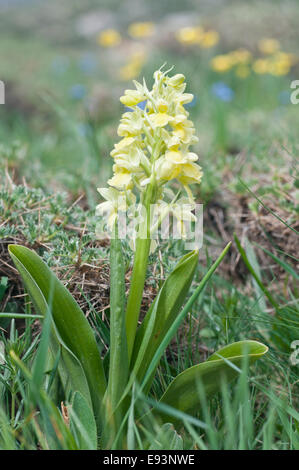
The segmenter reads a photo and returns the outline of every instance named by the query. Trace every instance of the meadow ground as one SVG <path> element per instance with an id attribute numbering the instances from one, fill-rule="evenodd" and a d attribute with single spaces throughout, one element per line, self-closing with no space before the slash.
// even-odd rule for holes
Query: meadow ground
<path id="1" fill-rule="evenodd" d="M 96 187 L 104 187 L 113 170 L 110 152 L 118 138 L 116 131 L 124 107 L 118 100 L 133 79 L 144 80 L 151 86 L 153 72 L 165 64 L 186 77 L 187 91 L 194 94 L 194 100 L 187 105 L 200 140 L 194 147 L 204 174 L 201 185 L 196 190 L 196 202 L 204 204 L 204 234 L 199 263 L 192 286 L 192 291 L 228 242 L 233 241 L 230 251 L 197 300 L 161 360 L 152 389 L 152 397 L 159 398 L 173 377 L 188 367 L 204 360 L 214 351 L 230 343 L 248 338 L 264 342 L 270 351 L 248 371 L 245 363 L 236 382 L 223 385 L 220 392 L 208 400 L 200 392 L 198 420 L 185 422 L 184 428 L 174 433 L 154 419 L 149 420 L 146 431 L 133 420 L 128 421 L 126 446 L 131 449 L 299 449 L 299 356 L 295 356 L 299 341 L 298 280 L 298 212 L 299 182 L 297 165 L 298 149 L 299 103 L 291 99 L 291 83 L 299 78 L 299 6 L 297 1 L 158 1 L 110 0 L 75 2 L 54 0 L 49 2 L 27 0 L 22 2 L 0 2 L 0 79 L 5 83 L 5 103 L 0 108 L 0 449 L 64 449 L 85 447 L 75 435 L 74 442 L 65 430 L 58 437 L 50 428 L 49 402 L 32 416 L 29 378 L 9 352 L 14 352 L 29 371 L 38 356 L 41 328 L 38 320 L 30 317 L 35 311 L 24 290 L 7 250 L 8 243 L 18 243 L 36 250 L 73 294 L 93 328 L 98 346 L 104 355 L 109 348 L 109 241 L 97 239 L 95 207 L 101 200 Z M 184 251 L 182 242 L 162 243 L 150 260 L 142 306 L 143 312 L 148 308 L 164 278 Z M 66 400 L 55 380 L 56 369 L 49 365 L 41 381 L 48 401 L 62 413 L 60 401 Z M 123 242 L 128 287 L 131 272 L 132 252 L 128 243 Z M 29 315 L 27 319 L 6 318 L 17 312 Z"/>

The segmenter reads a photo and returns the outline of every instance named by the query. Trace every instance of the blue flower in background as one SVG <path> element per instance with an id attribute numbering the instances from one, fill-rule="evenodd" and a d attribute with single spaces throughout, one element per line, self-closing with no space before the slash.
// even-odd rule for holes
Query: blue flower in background
<path id="1" fill-rule="evenodd" d="M 145 100 L 137 104 L 138 107 L 143 110 L 145 109 L 147 102 L 147 100 Z"/>
<path id="2" fill-rule="evenodd" d="M 290 104 L 291 102 L 290 92 L 287 90 L 283 90 L 283 91 L 279 93 L 278 98 L 279 103 L 285 105 Z"/>
<path id="3" fill-rule="evenodd" d="M 192 100 L 191 102 L 184 105 L 185 108 L 190 108 L 195 106 L 198 100 L 198 98 L 194 95 Z"/>
<path id="4" fill-rule="evenodd" d="M 147 100 L 145 100 L 137 104 L 137 108 L 138 107 L 143 110 L 144 110 L 146 106 Z M 125 106 L 125 110 L 126 112 L 130 112 L 134 110 L 133 109 L 132 107 Z"/>
<path id="5" fill-rule="evenodd" d="M 227 85 L 223 82 L 217 82 L 212 85 L 211 90 L 214 95 L 218 98 L 225 102 L 231 102 L 234 97 L 234 91 Z"/>
<path id="6" fill-rule="evenodd" d="M 80 84 L 76 84 L 71 87 L 69 92 L 72 99 L 76 100 L 80 100 L 83 99 L 86 94 L 86 88 L 84 85 Z"/>
<path id="7" fill-rule="evenodd" d="M 86 53 L 79 59 L 78 64 L 79 68 L 86 74 L 89 75 L 93 73 L 96 70 L 97 64 L 94 54 Z"/>

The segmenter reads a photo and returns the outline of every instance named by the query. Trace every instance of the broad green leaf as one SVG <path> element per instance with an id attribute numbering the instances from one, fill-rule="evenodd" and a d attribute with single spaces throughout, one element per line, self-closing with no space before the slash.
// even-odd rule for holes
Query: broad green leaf
<path id="1" fill-rule="evenodd" d="M 51 318 L 49 314 L 47 314 L 44 320 L 42 333 L 37 352 L 35 356 L 33 370 L 32 379 L 37 389 L 41 388 L 45 377 L 45 372 L 48 356 L 48 350 L 50 345 L 51 323 Z"/>
<path id="2" fill-rule="evenodd" d="M 0 301 L 2 301 L 4 295 L 7 288 L 8 278 L 3 276 L 3 277 L 0 278 Z"/>
<path id="3" fill-rule="evenodd" d="M 78 445 L 79 449 L 84 450 L 97 450 L 97 429 L 96 424 L 93 413 L 90 407 L 85 399 L 79 392 L 75 392 L 72 402 L 72 405 L 68 407 L 68 409 L 70 420 L 70 428 L 74 436 Z"/>
<path id="4" fill-rule="evenodd" d="M 112 434 L 116 434 L 121 422 L 123 407 L 116 409 L 124 389 L 127 383 L 128 373 L 128 358 L 125 317 L 125 271 L 123 258 L 121 241 L 117 239 L 117 233 L 115 238 L 111 240 L 110 251 L 110 331 L 109 376 L 107 390 L 104 401 L 106 408 L 106 420 L 105 427 L 102 438 L 103 445 L 107 446 L 105 442 L 109 441 Z"/>
<path id="5" fill-rule="evenodd" d="M 62 341 L 60 340 L 61 346 L 55 338 L 51 343 L 51 351 L 53 355 L 54 352 L 59 353 L 57 348 L 61 348 L 61 360 L 59 364 L 59 373 L 62 384 L 66 394 L 66 398 L 70 396 L 75 391 L 80 392 L 85 398 L 92 407 L 92 402 L 89 388 L 87 380 L 83 369 L 81 364 L 75 355 L 62 345 Z"/>
<path id="6" fill-rule="evenodd" d="M 71 295 L 54 274 L 41 259 L 37 254 L 25 247 L 14 245 L 9 245 L 9 252 L 22 278 L 28 292 L 38 312 L 44 316 L 50 310 L 53 320 L 58 339 L 67 350 L 70 353 L 65 356 L 74 355 L 73 362 L 77 360 L 82 368 L 87 381 L 94 410 L 96 417 L 99 418 L 100 414 L 100 408 L 106 388 L 106 382 L 101 359 L 93 332 L 88 322 L 80 308 Z"/>
<path id="7" fill-rule="evenodd" d="M 128 369 L 128 356 L 126 340 L 125 311 L 125 271 L 123 259 L 121 241 L 117 239 L 112 239 L 110 250 L 110 355 L 109 378 L 107 390 L 107 394 L 112 410 L 116 407 L 127 381 Z"/>
<path id="8" fill-rule="evenodd" d="M 230 248 L 231 242 L 229 242 L 224 249 L 217 259 L 209 269 L 200 282 L 180 313 L 177 316 L 169 327 L 168 331 L 166 331 L 160 345 L 155 353 L 153 358 L 147 370 L 142 384 L 142 388 L 148 387 L 153 377 L 153 372 L 154 372 L 163 353 L 178 329 L 183 320 L 186 316 L 192 307 L 194 303 L 198 297 L 202 292 L 207 284 L 209 280 L 212 276 Z"/>
<path id="9" fill-rule="evenodd" d="M 50 343 L 50 351 L 53 356 L 56 357 L 62 344 L 63 345 L 61 353 L 62 359 L 59 365 L 59 374 L 67 397 L 74 390 L 80 391 L 91 404 L 90 392 L 84 371 L 80 362 L 72 352 L 67 348 L 54 325 L 54 331 L 51 332 Z M 18 259 L 11 254 L 12 257 L 30 294 L 37 311 L 43 315 L 37 315 L 37 318 L 43 317 L 50 311 L 46 300 L 42 292 L 39 287 L 25 267 Z"/>
<path id="10" fill-rule="evenodd" d="M 165 404 L 181 411 L 192 415 L 197 414 L 200 408 L 199 391 L 199 387 L 202 387 L 203 391 L 207 397 L 221 390 L 221 385 L 223 380 L 229 382 L 239 375 L 243 361 L 247 357 L 251 364 L 261 357 L 268 351 L 268 347 L 261 343 L 249 340 L 234 343 L 223 348 L 214 354 L 205 362 L 194 366 L 184 371 L 175 378 L 168 387 L 161 399 L 161 403 Z M 166 415 L 162 415 L 163 421 L 173 421 Z"/>
<path id="11" fill-rule="evenodd" d="M 151 243 L 150 228 L 146 222 L 145 224 L 139 224 L 138 231 L 138 236 L 136 242 L 136 247 L 134 257 L 134 262 L 132 271 L 130 288 L 127 302 L 126 315 L 126 328 L 128 352 L 129 362 L 131 358 L 134 345 L 139 316 L 145 282 Z M 146 210 L 146 220 L 150 220 L 151 202 L 155 189 L 154 185 L 149 184 L 146 189 L 142 203 Z"/>
<path id="12" fill-rule="evenodd" d="M 54 324 L 54 329 L 52 329 L 50 337 L 50 354 L 56 358 L 62 346 L 61 356 L 62 358 L 59 365 L 59 374 L 67 397 L 74 390 L 80 391 L 91 404 L 91 400 L 90 393 L 86 377 L 81 364 L 74 354 L 69 350 L 60 337 L 58 332 Z M 31 297 L 37 309 L 43 315 L 36 315 L 36 318 L 43 318 L 49 311 L 48 305 L 43 294 L 26 269 L 16 258 L 15 264 L 19 263 L 19 271 L 26 286 L 30 286 Z M 16 314 L 12 314 L 13 318 L 19 318 Z M 14 330 L 11 327 L 11 332 Z M 27 285 L 25 281 L 27 278 Z"/>
<path id="13" fill-rule="evenodd" d="M 137 380 L 141 382 L 148 367 L 153 357 L 165 335 L 178 315 L 188 293 L 198 261 L 198 251 L 196 250 L 182 257 L 161 288 L 160 292 L 151 306 L 140 327 L 136 336 L 132 358 L 134 373 L 136 374 Z"/>
<path id="14" fill-rule="evenodd" d="M 161 341 L 147 369 L 141 386 L 141 390 L 147 392 L 150 386 L 156 369 L 162 355 L 173 337 L 177 331 L 181 323 L 192 307 L 197 298 L 201 294 L 209 280 L 225 256 L 230 247 L 231 243 L 229 242 L 217 259 L 209 269 L 200 282 L 182 310 L 177 316 L 164 335 L 161 339 Z M 145 340 L 141 344 L 139 353 L 137 359 L 126 388 L 121 399 L 124 399 L 130 391 L 132 385 L 136 379 L 136 372 L 138 373 L 140 363 L 144 357 L 144 351 L 148 344 Z M 150 338 L 155 324 L 156 318 L 154 314 L 152 314 L 149 319 L 148 325 L 149 333 L 146 338 Z M 153 306 L 154 311 L 155 311 L 159 302 L 155 302 Z M 159 296 L 161 294 L 161 290 L 158 295 Z"/>

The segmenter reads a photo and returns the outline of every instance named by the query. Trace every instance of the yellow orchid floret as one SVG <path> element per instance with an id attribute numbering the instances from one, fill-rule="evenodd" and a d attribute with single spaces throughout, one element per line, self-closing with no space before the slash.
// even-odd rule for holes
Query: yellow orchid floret
<path id="1" fill-rule="evenodd" d="M 114 225 L 119 210 L 126 211 L 126 200 L 125 193 L 118 191 L 111 187 L 109 188 L 98 188 L 98 191 L 101 195 L 106 201 L 100 204 L 96 208 L 96 214 L 101 215 L 106 212 L 109 212 L 108 226 L 111 230 Z"/>
<path id="2" fill-rule="evenodd" d="M 125 90 L 125 95 L 120 98 L 121 103 L 129 107 L 132 106 L 134 106 L 139 103 L 145 100 L 146 98 L 144 94 L 137 90 Z"/>
<path id="3" fill-rule="evenodd" d="M 175 204 L 171 204 L 170 210 L 175 218 L 177 222 L 177 229 L 179 236 L 183 239 L 187 239 L 187 234 L 185 224 L 185 222 L 196 221 L 196 218 L 192 211 L 194 209 L 194 205 L 189 203 L 191 202 L 185 197 L 179 199 Z"/>
<path id="4" fill-rule="evenodd" d="M 167 192 L 166 184 L 170 181 L 175 180 L 180 188 L 178 192 L 184 191 L 189 202 L 194 203 L 190 184 L 200 184 L 202 176 L 201 167 L 197 164 L 198 156 L 188 148 L 199 140 L 195 134 L 195 129 L 185 105 L 193 100 L 193 95 L 185 92 L 186 85 L 185 78 L 182 74 L 176 74 L 170 77 L 160 69 L 154 73 L 154 82 L 151 91 L 147 86 L 145 82 L 141 83 L 134 81 L 135 90 L 126 90 L 120 100 L 127 108 L 121 119 L 118 131 L 121 140 L 114 145 L 111 155 L 114 161 L 112 178 L 108 182 L 112 189 L 111 193 L 99 191 L 105 198 L 110 197 L 109 201 L 98 207 L 111 208 L 110 224 L 114 220 L 115 209 L 114 198 L 116 193 L 125 194 L 139 194 L 139 201 L 151 204 L 161 203 Z"/>
<path id="5" fill-rule="evenodd" d="M 131 172 L 127 169 L 126 168 L 119 165 L 115 165 L 113 166 L 114 174 L 112 178 L 108 180 L 108 184 L 116 188 L 123 189 L 128 189 L 133 186 L 132 185 L 131 181 L 132 177 Z"/>

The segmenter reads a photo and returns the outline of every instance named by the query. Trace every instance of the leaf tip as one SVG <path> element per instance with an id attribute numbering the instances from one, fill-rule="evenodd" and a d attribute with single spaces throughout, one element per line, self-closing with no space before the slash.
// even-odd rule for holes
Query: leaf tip
<path id="1" fill-rule="evenodd" d="M 11 257 L 16 256 L 16 248 L 19 246 L 15 244 L 9 244 L 8 247 L 8 253 L 9 253 Z"/>

